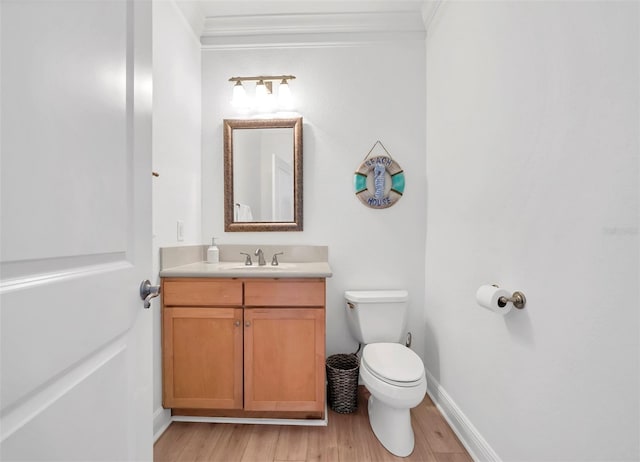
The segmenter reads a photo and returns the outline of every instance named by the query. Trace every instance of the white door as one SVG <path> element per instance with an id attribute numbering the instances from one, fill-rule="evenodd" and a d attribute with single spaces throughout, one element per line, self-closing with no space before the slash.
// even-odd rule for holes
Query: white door
<path id="1" fill-rule="evenodd" d="M 152 458 L 152 409 L 151 312 L 143 308 L 137 292 L 141 279 L 151 278 L 151 2 L 126 0 L 65 1 L 4 0 L 0 3 L 1 35 L 1 144 L 0 419 L 0 460 L 143 460 Z"/>
<path id="2" fill-rule="evenodd" d="M 293 169 L 291 164 L 285 161 L 275 154 L 272 154 L 272 221 L 277 222 L 293 222 L 293 210 L 294 206 L 293 193 L 294 186 L 293 181 Z"/>

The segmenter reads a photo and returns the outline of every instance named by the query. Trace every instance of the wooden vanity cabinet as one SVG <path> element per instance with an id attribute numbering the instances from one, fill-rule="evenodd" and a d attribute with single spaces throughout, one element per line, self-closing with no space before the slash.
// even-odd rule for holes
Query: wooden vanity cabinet
<path id="1" fill-rule="evenodd" d="M 269 416 L 268 412 L 300 412 L 321 417 L 324 410 L 325 392 L 325 282 L 324 278 L 308 279 L 250 279 L 164 278 L 163 283 L 163 407 L 184 410 L 243 410 L 233 414 L 214 412 L 197 415 Z M 267 412 L 259 415 L 253 411 Z"/>

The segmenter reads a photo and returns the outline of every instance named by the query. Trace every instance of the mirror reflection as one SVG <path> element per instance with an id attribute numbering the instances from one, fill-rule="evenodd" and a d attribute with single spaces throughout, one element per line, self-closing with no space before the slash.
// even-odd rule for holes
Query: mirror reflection
<path id="1" fill-rule="evenodd" d="M 293 222 L 293 143 L 292 128 L 278 128 L 264 129 L 236 129 L 233 134 L 234 168 L 233 176 L 234 194 L 234 222 Z"/>
<path id="2" fill-rule="evenodd" d="M 247 120 L 229 119 L 224 121 L 225 167 L 225 231 L 293 231 L 302 230 L 302 118 L 293 119 L 253 119 Z"/>

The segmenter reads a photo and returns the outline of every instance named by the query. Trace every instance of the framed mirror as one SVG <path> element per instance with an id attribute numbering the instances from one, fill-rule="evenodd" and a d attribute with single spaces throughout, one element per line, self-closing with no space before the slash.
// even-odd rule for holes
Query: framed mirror
<path id="1" fill-rule="evenodd" d="M 302 117 L 288 119 L 224 119 L 224 197 L 225 231 L 237 232 L 274 231 L 303 231 Z"/>

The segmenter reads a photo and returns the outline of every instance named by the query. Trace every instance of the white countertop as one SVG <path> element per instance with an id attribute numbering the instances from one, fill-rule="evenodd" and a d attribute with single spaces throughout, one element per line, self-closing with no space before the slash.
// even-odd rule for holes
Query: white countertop
<path id="1" fill-rule="evenodd" d="M 301 262 L 299 263 L 283 262 L 276 266 L 272 266 L 268 264 L 264 266 L 259 266 L 255 263 L 250 266 L 245 266 L 244 262 L 220 262 L 215 264 L 211 264 L 206 262 L 198 262 L 164 269 L 160 271 L 160 277 L 199 277 L 228 278 L 232 277 L 243 278 L 327 278 L 332 276 L 331 268 L 327 262 Z"/>

